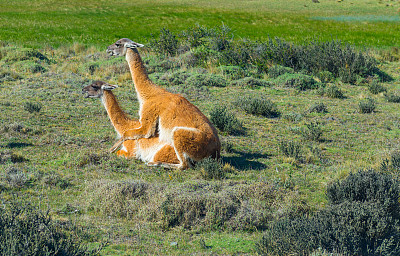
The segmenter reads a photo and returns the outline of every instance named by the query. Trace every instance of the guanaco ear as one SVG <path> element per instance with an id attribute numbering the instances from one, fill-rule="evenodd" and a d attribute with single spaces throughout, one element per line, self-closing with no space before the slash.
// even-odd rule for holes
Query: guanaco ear
<path id="1" fill-rule="evenodd" d="M 144 46 L 145 45 L 134 42 L 127 42 L 125 45 L 126 48 L 139 48 Z"/>
<path id="2" fill-rule="evenodd" d="M 118 87 L 117 85 L 105 84 L 101 86 L 101 89 L 104 90 L 112 90 Z"/>

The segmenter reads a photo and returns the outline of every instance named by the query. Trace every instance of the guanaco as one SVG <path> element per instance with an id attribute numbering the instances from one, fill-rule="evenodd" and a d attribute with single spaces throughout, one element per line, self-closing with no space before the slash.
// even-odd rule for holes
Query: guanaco
<path id="1" fill-rule="evenodd" d="M 155 136 L 150 138 L 143 138 L 135 140 L 128 140 L 124 141 L 121 149 L 117 151 L 117 155 L 126 157 L 127 158 L 136 158 L 145 162 L 149 165 L 162 165 L 162 163 L 173 163 L 178 164 L 179 162 L 176 156 L 174 148 L 165 142 L 160 141 L 158 134 L 155 134 Z M 81 92 L 86 93 L 86 98 L 100 98 L 105 108 L 113 126 L 119 137 L 127 130 L 136 128 L 140 126 L 140 124 L 138 120 L 128 118 L 125 112 L 121 108 L 112 91 L 110 91 L 118 87 L 117 85 L 112 85 L 102 81 L 96 81 L 91 84 L 83 88 Z"/>
<path id="2" fill-rule="evenodd" d="M 169 92 L 155 85 L 149 78 L 145 67 L 137 48 L 144 46 L 124 37 L 108 47 L 107 52 L 112 55 L 119 56 L 125 56 L 129 66 L 139 103 L 139 120 L 140 126 L 136 128 L 132 128 L 123 132 L 119 143 L 129 140 L 143 138 L 150 138 L 158 134 L 160 141 L 165 142 L 173 147 L 180 164 L 166 162 L 165 164 L 181 169 L 185 169 L 191 166 L 191 163 L 208 157 L 219 158 L 221 145 L 216 129 L 202 112 L 185 98 L 180 95 Z"/>

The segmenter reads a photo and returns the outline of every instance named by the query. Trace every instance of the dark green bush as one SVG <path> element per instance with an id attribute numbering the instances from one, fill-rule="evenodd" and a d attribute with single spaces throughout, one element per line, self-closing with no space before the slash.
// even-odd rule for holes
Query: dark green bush
<path id="1" fill-rule="evenodd" d="M 306 125 L 306 126 L 301 132 L 302 135 L 305 139 L 315 141 L 320 141 L 323 133 L 323 130 L 321 126 L 318 122 L 311 122 L 307 124 Z"/>
<path id="2" fill-rule="evenodd" d="M 251 77 L 245 77 L 245 78 L 231 82 L 231 85 L 235 86 L 239 86 L 245 88 L 249 88 L 266 87 L 270 87 L 271 85 L 271 83 L 264 80 Z"/>
<path id="3" fill-rule="evenodd" d="M 385 92 L 385 97 L 388 102 L 396 103 L 400 103 L 400 96 L 398 92 L 387 92 L 386 94 Z"/>
<path id="4" fill-rule="evenodd" d="M 376 107 L 376 105 L 374 100 L 370 98 L 366 98 L 366 99 L 360 101 L 358 107 L 359 112 L 362 113 L 371 113 L 375 111 Z"/>
<path id="5" fill-rule="evenodd" d="M 302 146 L 298 143 L 294 141 L 287 141 L 281 140 L 279 143 L 279 149 L 282 153 L 284 155 L 288 157 L 292 157 L 298 160 L 301 159 L 302 155 Z"/>
<path id="6" fill-rule="evenodd" d="M 289 67 L 286 67 L 278 65 L 274 65 L 268 69 L 268 73 L 271 78 L 276 78 L 282 75 L 287 74 L 293 74 L 295 73 L 293 69 Z"/>
<path id="7" fill-rule="evenodd" d="M 386 92 L 387 89 L 383 86 L 379 84 L 379 82 L 375 79 L 373 80 L 372 81 L 372 82 L 368 84 L 368 87 L 369 91 L 373 94 L 377 94 L 382 92 Z"/>
<path id="8" fill-rule="evenodd" d="M 30 48 L 24 48 L 20 49 L 10 49 L 10 51 L 8 51 L 6 56 L 2 60 L 2 61 L 7 62 L 16 62 L 29 60 L 38 61 L 38 63 L 42 62 L 46 62 L 49 63 L 49 59 L 44 55 L 38 51 L 34 49 Z"/>
<path id="9" fill-rule="evenodd" d="M 29 112 L 31 113 L 38 112 L 36 113 L 40 112 L 40 111 L 42 107 L 43 106 L 39 103 L 30 102 L 26 102 L 24 105 L 24 109 Z"/>
<path id="10" fill-rule="evenodd" d="M 290 112 L 285 114 L 284 113 L 283 118 L 288 120 L 292 122 L 297 122 L 302 121 L 300 120 L 304 117 L 301 114 L 293 112 Z"/>
<path id="11" fill-rule="evenodd" d="M 14 81 L 18 79 L 22 79 L 22 77 L 18 74 L 14 72 L 10 71 L 1 70 L 0 73 L 0 83 L 4 82 L 5 81 Z"/>
<path id="12" fill-rule="evenodd" d="M 330 98 L 336 98 L 340 99 L 344 98 L 343 92 L 340 90 L 338 86 L 334 85 L 329 85 L 328 87 L 324 88 L 325 87 L 320 87 L 318 93 L 322 96 L 326 96 Z"/>
<path id="13" fill-rule="evenodd" d="M 222 77 L 218 75 L 210 74 L 193 74 L 193 75 L 189 77 L 186 81 L 187 84 L 190 84 L 196 87 L 207 86 L 221 87 L 225 87 L 227 84 L 226 80 Z"/>
<path id="14" fill-rule="evenodd" d="M 222 179 L 227 175 L 223 169 L 223 167 L 221 161 L 210 158 L 206 158 L 196 163 L 195 169 L 199 172 L 202 178 L 207 180 L 218 179 L 216 180 Z"/>
<path id="15" fill-rule="evenodd" d="M 319 248 L 331 253 L 335 252 L 347 255 L 369 255 L 373 256 L 384 255 L 399 255 L 400 251 L 399 194 L 399 185 L 390 175 L 369 171 L 360 171 L 351 175 L 343 181 L 338 181 L 328 186 L 327 194 L 329 205 L 318 212 L 313 216 L 304 216 L 292 219 L 286 218 L 270 224 L 262 238 L 256 245 L 257 252 L 262 255 L 307 255 Z"/>
<path id="16" fill-rule="evenodd" d="M 224 77 L 227 77 L 228 79 L 235 80 L 245 78 L 248 74 L 247 70 L 246 70 L 239 66 L 219 66 L 218 69 Z"/>
<path id="17" fill-rule="evenodd" d="M 311 106 L 310 107 L 307 111 L 309 113 L 327 113 L 328 111 L 326 105 L 323 103 L 316 103 Z"/>
<path id="18" fill-rule="evenodd" d="M 384 207 L 387 212 L 392 216 L 398 218 L 400 217 L 400 207 L 399 203 L 400 189 L 397 183 L 393 179 L 391 175 L 379 173 L 372 170 L 368 170 L 366 171 L 359 171 L 355 173 L 351 173 L 345 180 L 335 182 L 329 185 L 327 188 L 326 196 L 330 204 L 339 204 L 345 201 L 358 202 L 376 202 L 380 204 L 380 207 Z"/>
<path id="19" fill-rule="evenodd" d="M 226 107 L 219 106 L 215 108 L 210 112 L 210 121 L 220 130 L 224 132 L 226 132 L 230 134 L 238 134 L 243 133 L 244 129 L 240 121 L 237 119 L 235 115 L 227 111 Z"/>
<path id="20" fill-rule="evenodd" d="M 196 25 L 185 30 L 181 32 L 179 36 L 181 37 L 184 42 L 188 44 L 191 48 L 194 48 L 199 46 L 205 43 L 205 38 L 209 36 L 210 36 L 210 31 L 206 27 L 196 24 L 198 25 Z"/>
<path id="21" fill-rule="evenodd" d="M 0 208 L 0 255 L 61 255 L 66 256 L 71 255 L 98 255 L 100 248 L 92 249 L 88 249 L 84 242 L 77 234 L 84 233 L 79 228 L 69 223 L 59 223 L 51 219 L 48 212 L 43 212 L 36 207 L 31 205 L 13 200 L 6 203 Z"/>
<path id="22" fill-rule="evenodd" d="M 271 101 L 262 97 L 258 97 L 244 96 L 245 97 L 241 97 L 237 98 L 233 104 L 250 114 L 257 115 L 259 115 L 270 118 L 277 117 L 281 114 L 280 113 L 277 108 L 275 104 Z"/>
<path id="23" fill-rule="evenodd" d="M 158 37 L 157 39 L 154 35 L 150 41 L 150 46 L 155 53 L 162 56 L 175 56 L 179 47 L 179 42 L 176 35 L 171 32 L 167 29 L 166 28 L 162 28 Z"/>
<path id="24" fill-rule="evenodd" d="M 323 83 L 329 83 L 334 81 L 334 77 L 332 73 L 328 71 L 322 71 L 316 74 L 318 75 L 316 75 L 320 80 Z"/>
<path id="25" fill-rule="evenodd" d="M 287 73 L 280 76 L 273 81 L 279 86 L 287 87 L 291 88 L 295 88 L 298 90 L 303 91 L 309 89 L 316 89 L 319 87 L 319 83 L 314 80 L 313 77 L 303 74 L 295 73 L 297 74 L 291 74 Z"/>

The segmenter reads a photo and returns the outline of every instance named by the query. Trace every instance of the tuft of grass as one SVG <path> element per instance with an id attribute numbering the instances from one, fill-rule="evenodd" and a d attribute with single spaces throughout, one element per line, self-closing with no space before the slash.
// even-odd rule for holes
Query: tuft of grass
<path id="1" fill-rule="evenodd" d="M 375 100 L 374 100 L 370 98 L 366 98 L 366 99 L 360 101 L 358 105 L 358 111 L 361 113 L 371 113 L 375 111 L 376 107 L 376 105 Z"/>
<path id="2" fill-rule="evenodd" d="M 26 102 L 24 105 L 24 109 L 30 113 L 39 113 L 42 108 L 42 107 L 41 103 L 30 102 Z"/>
<path id="3" fill-rule="evenodd" d="M 244 129 L 241 123 L 236 117 L 235 115 L 227 111 L 226 107 L 220 106 L 215 107 L 210 113 L 210 121 L 220 130 L 229 134 L 236 134 L 241 133 L 245 130 Z"/>
<path id="4" fill-rule="evenodd" d="M 326 105 L 324 103 L 320 102 L 321 103 L 316 103 L 309 107 L 309 110 L 308 108 L 307 113 L 327 113 L 328 111 Z"/>
<path id="5" fill-rule="evenodd" d="M 235 86 L 239 86 L 243 88 L 249 88 L 253 89 L 259 87 L 270 87 L 271 85 L 271 83 L 267 81 L 264 80 L 251 77 L 245 77 L 245 78 L 238 80 L 233 81 L 232 80 L 231 85 Z"/>
<path id="6" fill-rule="evenodd" d="M 283 155 L 284 155 L 287 157 L 291 157 L 297 160 L 300 160 L 302 157 L 302 146 L 298 143 L 294 141 L 289 141 L 281 140 L 279 143 L 279 149 Z"/>
<path id="7" fill-rule="evenodd" d="M 320 141 L 323 133 L 323 130 L 321 126 L 318 122 L 311 122 L 305 125 L 307 126 L 303 129 L 301 131 L 302 136 L 307 140 L 318 141 Z"/>
<path id="8" fill-rule="evenodd" d="M 392 92 L 394 91 L 385 93 L 385 97 L 388 102 L 396 103 L 400 103 L 400 93 L 398 92 Z"/>
<path id="9" fill-rule="evenodd" d="M 260 115 L 265 117 L 272 118 L 280 116 L 280 113 L 277 108 L 275 104 L 271 101 L 262 97 L 256 97 L 247 96 L 243 97 L 240 97 L 235 100 L 233 104 L 242 109 L 246 112 L 250 114 L 256 115 Z"/>
<path id="10" fill-rule="evenodd" d="M 384 92 L 388 91 L 387 90 L 385 87 L 380 84 L 379 83 L 376 79 L 373 79 L 371 83 L 368 84 L 368 88 L 369 90 L 372 94 L 376 94 Z"/>
<path id="11" fill-rule="evenodd" d="M 208 86 L 217 87 L 225 87 L 227 84 L 226 80 L 222 77 L 218 75 L 210 74 L 195 74 L 191 76 L 186 80 L 186 83 L 192 85 L 196 87 Z"/>
<path id="12" fill-rule="evenodd" d="M 214 179 L 219 180 L 225 178 L 226 174 L 221 161 L 210 158 L 206 158 L 196 163 L 196 167 L 195 168 L 200 174 L 202 178 L 208 180 L 212 180 Z"/>
<path id="13" fill-rule="evenodd" d="M 274 81 L 278 86 L 281 86 L 291 88 L 296 88 L 297 90 L 302 91 L 312 89 L 317 89 L 320 85 L 315 81 L 313 77 L 303 74 L 296 73 L 294 74 L 286 73 L 276 78 Z"/>

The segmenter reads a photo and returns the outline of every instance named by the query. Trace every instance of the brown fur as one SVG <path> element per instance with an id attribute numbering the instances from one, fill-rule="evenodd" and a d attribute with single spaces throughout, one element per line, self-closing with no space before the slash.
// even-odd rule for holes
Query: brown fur
<path id="1" fill-rule="evenodd" d="M 114 44 L 109 46 L 107 51 L 112 55 L 125 56 L 130 68 L 140 106 L 139 114 L 140 118 L 140 127 L 129 129 L 123 133 L 121 142 L 127 140 L 143 138 L 150 138 L 158 132 L 160 140 L 169 144 L 174 148 L 177 157 L 179 161 L 178 165 L 172 163 L 172 161 L 166 161 L 165 163 L 178 168 L 183 169 L 190 167 L 190 160 L 197 161 L 210 156 L 219 158 L 221 145 L 218 136 L 217 131 L 205 115 L 195 106 L 182 96 L 171 93 L 157 86 L 149 79 L 146 69 L 136 48 L 143 46 L 125 38 L 119 40 Z"/>
<path id="2" fill-rule="evenodd" d="M 136 140 L 128 140 L 123 142 L 122 149 L 117 151 L 117 156 L 123 156 L 127 158 L 138 158 L 147 162 L 151 165 L 157 165 L 164 162 L 179 163 L 174 150 L 172 146 L 162 142 L 161 143 L 157 134 L 151 138 L 143 138 Z M 114 95 L 111 90 L 117 87 L 102 81 L 95 81 L 95 82 L 83 88 L 81 92 L 86 93 L 86 97 L 97 98 L 101 98 L 112 124 L 119 136 L 129 129 L 133 129 L 140 126 L 140 121 L 128 118 L 124 111 L 120 107 Z"/>

